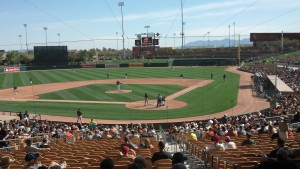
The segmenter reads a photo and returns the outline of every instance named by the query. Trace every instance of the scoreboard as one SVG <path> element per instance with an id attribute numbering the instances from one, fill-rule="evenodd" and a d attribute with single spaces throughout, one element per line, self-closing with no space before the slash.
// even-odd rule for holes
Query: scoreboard
<path id="1" fill-rule="evenodd" d="M 39 66 L 42 65 L 67 65 L 68 63 L 68 53 L 67 46 L 34 46 L 34 61 L 35 65 Z"/>
<path id="2" fill-rule="evenodd" d="M 159 39 L 154 39 L 151 37 L 142 37 L 141 39 L 135 40 L 135 46 L 139 46 L 138 47 L 142 46 L 146 46 L 159 45 Z"/>
<path id="3" fill-rule="evenodd" d="M 142 37 L 142 46 L 147 46 L 152 45 L 152 37 Z"/>

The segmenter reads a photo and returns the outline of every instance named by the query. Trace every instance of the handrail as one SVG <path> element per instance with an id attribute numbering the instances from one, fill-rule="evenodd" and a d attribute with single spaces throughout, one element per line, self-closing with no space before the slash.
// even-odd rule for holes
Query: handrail
<path id="1" fill-rule="evenodd" d="M 9 113 L 9 116 L 12 116 L 12 113 L 16 113 L 14 114 L 17 115 L 17 112 L 12 111 L 8 111 L 2 110 L 1 113 L 2 111 L 2 115 L 6 115 L 6 113 Z"/>
<path id="2" fill-rule="evenodd" d="M 234 162 L 223 157 L 222 155 L 216 154 L 213 153 L 212 156 L 212 160 L 211 158 L 212 162 L 211 165 L 212 163 L 211 168 L 213 168 L 213 158 L 216 157 L 220 159 L 221 159 L 227 163 L 224 165 L 231 164 L 233 167 L 233 169 L 237 169 L 237 164 L 234 163 Z"/>
<path id="3" fill-rule="evenodd" d="M 164 130 L 160 124 L 159 128 L 161 135 L 162 139 L 166 144 L 166 135 Z"/>
<path id="4" fill-rule="evenodd" d="M 0 152 L 1 154 L 1 150 L 4 149 L 16 148 L 21 146 L 21 141 L 23 141 L 25 139 L 43 138 L 46 136 L 50 136 L 50 133 L 40 133 L 36 136 L 32 137 L 25 137 L 27 136 L 20 138 L 4 140 L 0 140 L 0 142 L 7 142 L 15 141 L 15 145 L 12 146 L 8 145 L 10 146 L 0 148 Z M 51 142 L 57 143 L 59 139 L 60 140 L 64 140 L 62 141 L 67 144 L 71 144 L 75 143 L 75 142 L 83 137 L 83 133 L 80 132 L 73 135 L 70 140 L 67 140 L 65 135 L 60 138 L 47 137 L 49 138 L 47 139 Z"/>
<path id="5" fill-rule="evenodd" d="M 39 117 L 39 120 L 41 120 L 41 114 L 37 114 L 33 116 L 32 119 L 36 119 L 36 117 Z"/>

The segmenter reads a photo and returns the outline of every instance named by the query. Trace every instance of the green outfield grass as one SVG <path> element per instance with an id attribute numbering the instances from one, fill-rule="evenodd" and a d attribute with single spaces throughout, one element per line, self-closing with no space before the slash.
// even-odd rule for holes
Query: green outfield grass
<path id="1" fill-rule="evenodd" d="M 173 69 L 167 68 L 131 68 L 109 69 L 78 69 L 60 70 L 38 71 L 34 71 L 14 73 L 4 73 L 0 74 L 0 88 L 12 88 L 13 85 L 22 86 L 29 85 L 29 78 L 32 78 L 34 84 L 41 84 L 59 82 L 77 81 L 88 80 L 106 79 L 106 73 L 109 73 L 111 79 L 124 79 L 124 74 L 128 72 L 129 78 L 162 78 L 162 80 L 166 78 L 178 78 L 181 73 L 187 78 L 192 79 L 210 79 L 210 73 L 214 71 L 214 82 L 202 88 L 198 88 L 175 99 L 186 102 L 189 104 L 181 109 L 149 111 L 127 109 L 124 105 L 102 104 L 61 103 L 39 102 L 35 101 L 27 102 L 18 102 L 10 101 L 0 102 L 0 106 L 2 110 L 16 111 L 27 110 L 33 113 L 66 116 L 76 116 L 76 110 L 80 107 L 86 118 L 111 119 L 124 119 L 128 120 L 145 119 L 166 119 L 196 116 L 215 113 L 229 109 L 236 104 L 238 89 L 239 75 L 224 71 L 225 67 L 183 67 Z M 81 91 L 83 87 L 70 89 L 59 92 L 48 93 L 40 96 L 50 99 L 64 97 L 67 99 L 74 96 L 67 97 L 64 92 L 68 92 L 74 94 L 73 91 L 76 91 L 76 96 L 85 93 L 84 99 L 99 99 L 94 97 L 93 88 L 100 88 L 107 85 L 96 85 L 83 86 L 90 89 Z M 164 93 L 172 93 L 178 91 L 182 87 L 170 85 L 150 85 L 158 88 L 154 89 Z M 151 91 L 152 87 L 145 85 L 129 85 L 140 90 L 134 90 L 136 99 L 142 98 L 143 89 Z M 226 82 L 223 81 L 222 76 L 226 72 L 227 78 Z M 122 98 L 121 96 L 116 98 L 111 98 L 112 100 L 127 99 L 126 97 Z M 156 95 L 158 92 L 153 91 L 153 95 Z M 134 99 L 132 95 L 129 99 Z"/>

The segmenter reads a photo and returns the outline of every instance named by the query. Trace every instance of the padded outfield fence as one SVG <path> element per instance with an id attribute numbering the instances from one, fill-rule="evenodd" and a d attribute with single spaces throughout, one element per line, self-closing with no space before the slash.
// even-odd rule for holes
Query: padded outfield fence
<path id="1" fill-rule="evenodd" d="M 105 64 L 87 63 L 78 63 L 67 65 L 54 65 L 32 66 L 7 66 L 0 68 L 0 72 L 17 72 L 22 71 L 41 70 L 62 69 L 67 69 L 88 68 L 120 68 L 147 67 L 158 67 L 179 66 L 228 66 L 237 65 L 238 61 L 234 58 L 185 58 L 183 59 L 166 60 L 166 62 L 151 62 L 143 63 L 139 62 L 121 63 L 109 63 Z"/>

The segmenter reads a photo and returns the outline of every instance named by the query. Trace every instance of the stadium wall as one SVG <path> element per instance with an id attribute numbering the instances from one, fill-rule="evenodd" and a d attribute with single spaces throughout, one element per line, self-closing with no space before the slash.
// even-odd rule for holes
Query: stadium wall
<path id="1" fill-rule="evenodd" d="M 204 59 L 198 58 L 194 58 L 196 59 L 177 59 L 173 60 L 173 66 L 224 66 L 233 65 L 237 65 L 238 62 L 237 59 L 233 58 L 202 58 Z"/>
<path id="2" fill-rule="evenodd" d="M 85 68 L 123 68 L 128 67 L 132 68 L 137 67 L 168 67 L 169 65 L 178 66 L 223 66 L 234 65 L 238 64 L 237 59 L 229 58 L 196 58 L 190 59 L 186 58 L 184 59 L 175 59 L 172 64 L 166 63 L 123 63 L 117 64 L 119 63 L 107 64 L 87 64 L 67 65 L 53 65 L 33 66 L 20 66 L 20 71 L 42 70 L 63 69 Z M 4 68 L 0 68 L 0 72 L 4 72 Z"/>

